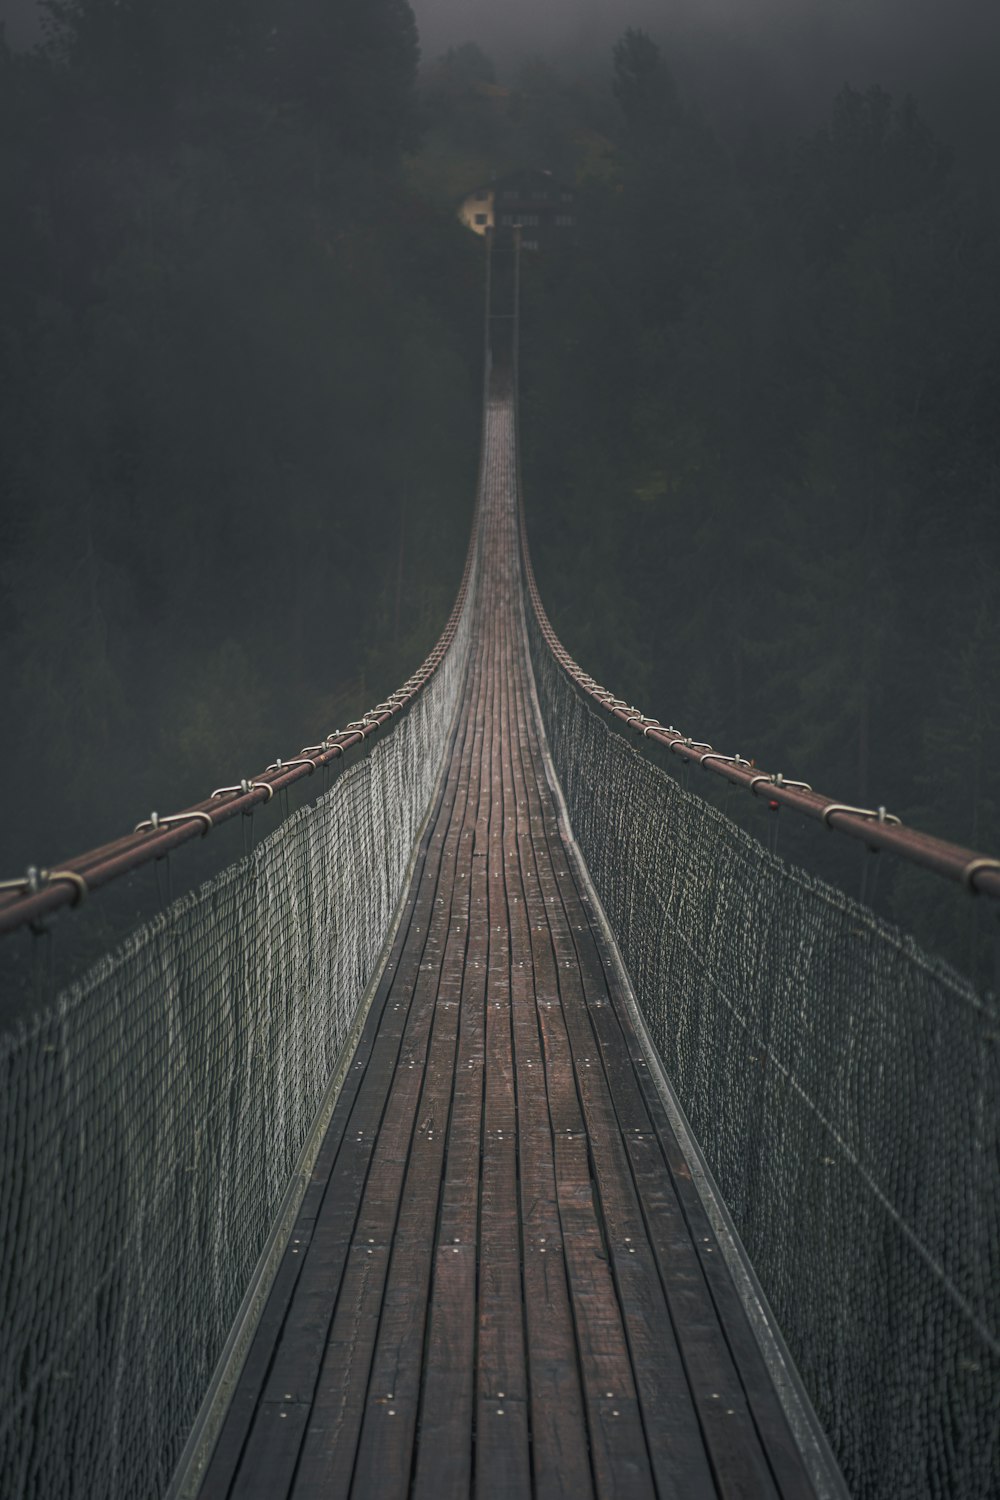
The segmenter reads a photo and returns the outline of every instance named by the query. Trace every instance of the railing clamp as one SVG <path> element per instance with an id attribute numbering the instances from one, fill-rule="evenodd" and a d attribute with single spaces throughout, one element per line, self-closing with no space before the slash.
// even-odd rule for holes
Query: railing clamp
<path id="1" fill-rule="evenodd" d="M 724 763 L 733 765 L 738 768 L 743 767 L 750 768 L 751 762 L 741 757 L 738 753 L 731 756 L 716 752 L 710 751 L 699 757 L 699 764 L 704 767 L 708 761 L 715 760 Z"/>
<path id="2" fill-rule="evenodd" d="M 84 877 L 77 872 L 68 870 L 56 870 L 50 871 L 29 865 L 23 877 L 0 881 L 0 892 L 14 892 L 26 895 L 35 895 L 51 885 L 62 882 L 72 884 L 75 891 L 73 906 L 79 905 L 89 893 L 89 886 Z"/>
<path id="3" fill-rule="evenodd" d="M 978 888 L 975 883 L 976 875 L 987 870 L 1000 872 L 1000 860 L 986 857 L 972 860 L 963 869 L 961 878 L 964 885 L 974 894 L 978 892 Z"/>
<path id="4" fill-rule="evenodd" d="M 874 810 L 839 803 L 830 803 L 823 809 L 822 820 L 827 827 L 831 827 L 830 818 L 837 813 L 846 813 L 874 820 L 883 825 L 890 825 L 901 826 L 901 819 L 888 813 L 884 805 Z"/>
<path id="5" fill-rule="evenodd" d="M 749 788 L 756 795 L 756 787 L 760 784 L 765 783 L 776 788 L 799 790 L 811 792 L 812 788 L 808 783 L 786 779 L 781 772 L 772 774 L 763 774 L 753 777 L 749 784 Z M 879 822 L 893 821 L 883 807 L 870 815 L 877 817 Z M 849 809 L 833 805 L 829 810 L 835 810 L 863 811 L 855 808 Z"/>
<path id="6" fill-rule="evenodd" d="M 778 772 L 771 778 L 773 783 L 776 787 L 812 792 L 813 788 L 809 783 L 784 777 L 783 773 Z"/>
<path id="7" fill-rule="evenodd" d="M 211 793 L 211 798 L 216 799 L 228 794 L 248 795 L 257 790 L 267 791 L 267 802 L 273 799 L 274 789 L 269 783 L 260 781 L 253 781 L 247 778 L 243 778 L 238 785 L 222 787 L 215 790 Z"/>
<path id="8" fill-rule="evenodd" d="M 214 823 L 210 815 L 202 811 L 193 811 L 172 815 L 161 816 L 154 810 L 148 819 L 135 825 L 133 832 L 138 833 L 149 831 L 155 832 L 173 826 L 192 821 L 200 821 L 203 825 L 202 837 L 207 836 L 213 829 Z"/>
<path id="9" fill-rule="evenodd" d="M 698 742 L 689 737 L 680 736 L 671 742 L 670 748 L 680 753 L 687 752 L 692 752 L 686 759 L 694 758 L 693 752 L 702 751 L 712 753 L 712 746 L 705 742 Z"/>

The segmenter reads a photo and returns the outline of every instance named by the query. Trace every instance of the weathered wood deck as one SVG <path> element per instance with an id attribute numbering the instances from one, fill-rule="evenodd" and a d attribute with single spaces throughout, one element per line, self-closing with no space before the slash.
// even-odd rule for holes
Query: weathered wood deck
<path id="1" fill-rule="evenodd" d="M 604 941 L 561 838 L 531 685 L 517 568 L 512 410 L 500 397 L 491 406 L 485 471 L 483 570 L 470 674 L 447 775 L 419 861 L 401 929 L 202 1489 L 202 1497 L 377 1497 L 676 1496 L 802 1496 L 814 1494 L 615 982 Z"/>

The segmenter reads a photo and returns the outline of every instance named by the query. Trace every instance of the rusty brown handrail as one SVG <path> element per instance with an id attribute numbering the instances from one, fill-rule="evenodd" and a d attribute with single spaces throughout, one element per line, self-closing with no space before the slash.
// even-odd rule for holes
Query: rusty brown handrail
<path id="1" fill-rule="evenodd" d="M 520 511 L 522 558 L 526 588 L 540 632 L 556 661 L 579 692 L 640 739 L 650 739 L 687 762 L 697 762 L 705 770 L 756 796 L 765 795 L 774 808 L 783 807 L 860 841 L 872 849 L 885 850 L 964 886 L 971 893 L 1000 898 L 1000 860 L 946 841 L 905 825 L 882 809 L 862 809 L 814 791 L 807 783 L 788 780 L 780 773 L 765 773 L 741 757 L 717 753 L 711 745 L 693 740 L 672 727 L 667 728 L 604 689 L 579 667 L 555 634 L 542 603 L 530 557 L 522 496 Z"/>
<path id="2" fill-rule="evenodd" d="M 905 826 L 884 808 L 862 809 L 816 792 L 808 783 L 785 778 L 781 773 L 765 773 L 739 755 L 722 754 L 707 743 L 696 741 L 644 714 L 595 682 L 566 651 L 547 618 L 535 578 L 527 535 L 520 443 L 520 236 L 515 234 L 514 340 L 513 347 L 516 456 L 521 553 L 525 585 L 540 632 L 559 666 L 579 692 L 641 738 L 651 739 L 687 762 L 697 760 L 702 768 L 758 797 L 765 785 L 767 798 L 776 811 L 781 806 L 862 842 L 873 850 L 885 850 L 962 885 L 971 893 L 1000 898 L 1000 860 Z"/>
<path id="3" fill-rule="evenodd" d="M 242 780 L 237 788 L 226 789 L 173 815 L 147 820 L 132 833 L 60 864 L 50 872 L 32 870 L 21 880 L 0 883 L 0 935 L 35 923 L 62 907 L 79 905 L 86 895 L 200 837 L 206 836 L 213 828 L 270 801 L 276 793 L 340 759 L 350 750 L 374 736 L 382 727 L 411 706 L 435 674 L 455 636 L 469 587 L 478 537 L 478 512 L 473 524 L 463 575 L 456 599 L 444 631 L 423 664 L 395 693 L 343 730 L 326 736 L 318 745 L 304 747 L 285 762 L 274 761 L 262 774 Z"/>

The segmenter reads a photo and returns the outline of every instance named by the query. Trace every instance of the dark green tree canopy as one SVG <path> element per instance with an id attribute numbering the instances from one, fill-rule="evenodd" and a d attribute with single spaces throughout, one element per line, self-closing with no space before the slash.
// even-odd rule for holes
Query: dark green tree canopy
<path id="1" fill-rule="evenodd" d="M 440 60 L 438 65 L 442 72 L 458 84 L 495 83 L 497 77 L 495 65 L 492 60 L 476 43 L 467 42 L 456 47 L 451 47 Z"/>
<path id="2" fill-rule="evenodd" d="M 930 131 L 912 98 L 907 97 L 899 105 L 879 86 L 860 91 L 846 85 L 835 100 L 831 120 L 802 150 L 796 200 L 807 241 L 821 258 L 834 254 L 872 217 L 912 210 L 940 193 L 950 173 L 951 153 Z"/>
<path id="3" fill-rule="evenodd" d="M 280 110 L 324 131 L 345 149 L 370 158 L 385 159 L 414 143 L 417 129 L 416 82 L 419 48 L 416 21 L 407 0 L 252 0 L 44 0 L 50 53 L 71 70 L 76 87 L 100 103 L 105 113 L 138 138 L 166 130 L 180 99 L 191 97 L 211 79 L 217 86 L 250 88 Z"/>
<path id="4" fill-rule="evenodd" d="M 307 119 L 329 130 L 346 148 L 365 156 L 385 157 L 413 143 L 416 136 L 416 80 L 419 52 L 416 21 L 407 0 L 287 0 L 275 22 L 270 42 L 274 86 L 280 103 L 301 111 Z"/>
<path id="5" fill-rule="evenodd" d="M 895 101 L 879 88 L 842 90 L 823 128 L 801 142 L 790 129 L 752 148 L 744 129 L 721 138 L 691 110 L 664 127 L 673 98 L 656 44 L 633 30 L 616 47 L 611 85 L 626 122 L 614 177 L 580 184 L 579 211 L 586 228 L 575 256 L 526 268 L 524 304 L 531 311 L 522 374 L 528 523 L 541 587 L 555 627 L 575 657 L 623 695 L 696 735 L 868 807 L 883 801 L 908 822 L 990 851 L 1000 842 L 996 701 L 1000 701 L 1000 504 L 998 220 L 994 195 L 967 156 L 957 171 L 911 100 Z M 970 940 L 956 943 L 955 909 L 937 895 L 914 919 L 914 890 L 886 863 L 879 890 L 885 909 L 954 959 L 968 961 Z M 854 854 L 835 867 L 831 840 L 821 872 L 856 889 Z M 802 854 L 814 869 L 815 845 L 803 835 Z M 782 847 L 797 857 L 787 824 Z"/>
<path id="6" fill-rule="evenodd" d="M 613 92 L 624 114 L 628 130 L 633 140 L 654 141 L 659 134 L 668 130 L 677 121 L 678 103 L 675 84 L 662 56 L 660 48 L 646 32 L 640 29 L 629 28 L 613 50 Z"/>
<path id="7" fill-rule="evenodd" d="M 58 790 L 44 818 L 22 799 L 0 808 L 8 868 L 53 860 L 132 825 L 145 808 L 192 800 L 221 766 L 266 763 L 286 736 L 311 738 L 382 696 L 422 658 L 448 610 L 461 561 L 475 473 L 481 261 L 452 216 L 415 198 L 400 167 L 400 149 L 411 139 L 418 41 L 406 0 L 50 0 L 46 46 L 34 53 L 0 52 L 0 653 L 12 785 L 20 764 Z M 56 728 L 53 714 L 75 726 L 72 738 Z"/>

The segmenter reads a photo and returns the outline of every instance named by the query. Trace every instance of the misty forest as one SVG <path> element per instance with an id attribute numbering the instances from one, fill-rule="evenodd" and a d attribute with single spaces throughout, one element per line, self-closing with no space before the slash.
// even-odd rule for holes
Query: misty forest
<path id="1" fill-rule="evenodd" d="M 0 669 L 4 728 L 0 831 L 0 1495 L 5 1500 L 663 1500 L 994 1500 L 1000 1493 L 1000 124 L 998 0 L 158 0 L 0 0 Z"/>
<path id="2" fill-rule="evenodd" d="M 529 525 L 544 600 L 565 644 L 597 677 L 667 724 L 979 850 L 1000 846 L 1000 281 L 994 151 L 969 129 L 941 130 L 919 99 L 866 75 L 843 81 L 807 120 L 794 111 L 715 112 L 672 55 L 670 23 L 621 24 L 616 44 L 566 58 L 521 48 L 498 58 L 454 23 L 453 42 L 422 57 L 415 16 L 400 0 L 194 0 L 43 0 L 43 32 L 34 47 L 0 45 L 0 631 L 5 723 L 3 873 L 66 856 L 295 749 L 376 701 L 415 667 L 442 627 L 462 567 L 475 488 L 482 351 L 483 243 L 458 222 L 461 198 L 506 171 L 535 167 L 574 187 L 577 226 L 558 253 L 524 255 L 522 432 Z M 948 945 L 929 897 L 920 917 L 928 940 Z"/>

